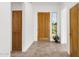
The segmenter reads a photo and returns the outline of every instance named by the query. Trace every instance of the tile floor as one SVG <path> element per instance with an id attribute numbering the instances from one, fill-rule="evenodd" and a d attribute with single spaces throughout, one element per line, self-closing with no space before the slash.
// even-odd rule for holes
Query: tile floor
<path id="1" fill-rule="evenodd" d="M 67 53 L 67 48 L 65 44 L 63 44 L 52 42 L 34 42 L 26 52 L 14 52 L 10 55 L 13 57 L 69 57 L 69 55 Z"/>

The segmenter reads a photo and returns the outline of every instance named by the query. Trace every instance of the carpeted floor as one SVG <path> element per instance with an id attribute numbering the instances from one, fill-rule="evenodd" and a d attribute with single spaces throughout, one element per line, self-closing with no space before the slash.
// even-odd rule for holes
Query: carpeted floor
<path id="1" fill-rule="evenodd" d="M 25 52 L 14 52 L 10 55 L 13 57 L 69 57 L 69 55 L 67 53 L 67 48 L 65 44 L 61 44 L 53 42 L 34 42 L 29 49 Z"/>

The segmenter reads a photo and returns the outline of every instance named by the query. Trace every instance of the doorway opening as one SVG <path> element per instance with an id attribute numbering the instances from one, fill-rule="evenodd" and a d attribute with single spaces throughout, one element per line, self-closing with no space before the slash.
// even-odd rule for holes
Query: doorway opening
<path id="1" fill-rule="evenodd" d="M 12 19 L 12 41 L 11 45 L 12 43 L 11 49 L 11 53 L 18 52 L 22 52 L 22 3 L 14 2 L 12 2 L 11 5 Z"/>

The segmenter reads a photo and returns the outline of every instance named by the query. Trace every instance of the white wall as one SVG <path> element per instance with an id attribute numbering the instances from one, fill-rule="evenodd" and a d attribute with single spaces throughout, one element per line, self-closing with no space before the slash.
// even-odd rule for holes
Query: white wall
<path id="1" fill-rule="evenodd" d="M 4 3 L 0 2 L 0 56 L 4 56 L 2 57 L 6 56 L 10 56 L 10 48 L 11 46 L 10 45 L 12 37 L 11 34 L 11 8 L 10 3 Z"/>
<path id="2" fill-rule="evenodd" d="M 23 4 L 23 2 L 12 2 L 11 5 L 11 10 L 22 10 Z"/>
<path id="3" fill-rule="evenodd" d="M 32 14 L 32 12 L 33 14 L 32 9 L 33 11 L 31 3 L 25 2 L 23 5 L 23 27 L 22 25 L 23 29 L 22 28 L 23 32 L 22 30 L 23 34 L 23 39 L 22 37 L 23 41 L 22 44 L 23 42 L 22 49 L 23 47 L 23 52 L 25 52 L 30 46 L 33 42 L 34 40 L 34 22 Z"/>
<path id="4" fill-rule="evenodd" d="M 32 3 L 33 10 L 33 14 L 34 24 L 34 37 L 35 41 L 37 41 L 38 33 L 38 20 L 37 13 L 40 12 L 57 12 L 57 16 L 58 16 L 57 18 L 58 22 L 57 20 L 58 23 L 58 27 L 57 25 L 58 30 L 57 28 L 59 37 L 60 35 L 60 15 L 59 17 L 60 13 L 60 8 L 58 3 L 49 3 L 43 2 L 45 3 L 41 2 L 37 2 L 39 3 Z M 52 29 L 50 29 L 50 39 L 51 37 L 50 41 L 52 41 L 52 36 L 51 35 L 52 31 L 51 33 Z M 51 24 L 50 23 L 50 25 L 51 25 Z M 51 27 L 50 26 L 50 28 L 51 28 Z"/>
<path id="5" fill-rule="evenodd" d="M 63 5 L 61 7 L 62 16 L 64 14 L 64 16 L 62 17 L 61 30 L 63 33 L 61 33 L 61 39 L 64 41 L 67 39 L 67 47 L 68 49 L 67 50 L 70 55 L 70 14 L 69 14 L 70 13 L 70 8 L 72 8 L 75 4 L 77 4 L 77 2 L 69 2 L 69 3 L 63 3 Z M 63 21 L 63 18 L 66 18 L 65 21 Z M 63 25 L 64 25 L 64 27 L 67 27 L 63 29 Z M 64 40 L 64 38 L 67 38 Z M 68 32 L 66 33 L 66 32 Z M 67 35 L 65 36 L 65 35 Z M 65 11 L 64 11 L 65 10 Z M 63 11 L 63 12 L 62 12 Z M 66 22 L 65 21 L 66 21 Z M 65 22 L 65 23 L 64 22 Z M 63 31 L 62 31 L 63 30 Z"/>
<path id="6" fill-rule="evenodd" d="M 62 8 L 61 11 L 61 16 L 60 14 L 61 18 L 61 43 L 63 44 L 67 44 L 67 8 Z"/>

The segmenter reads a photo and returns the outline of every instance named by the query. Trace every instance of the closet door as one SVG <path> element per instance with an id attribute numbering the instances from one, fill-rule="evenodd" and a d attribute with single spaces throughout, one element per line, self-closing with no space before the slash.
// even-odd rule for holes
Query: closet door
<path id="1" fill-rule="evenodd" d="M 76 5 L 70 9 L 70 55 L 73 56 L 78 56 L 78 5 Z"/>

